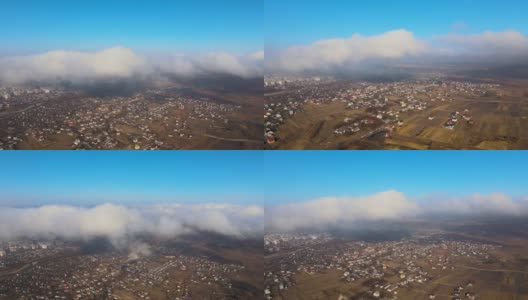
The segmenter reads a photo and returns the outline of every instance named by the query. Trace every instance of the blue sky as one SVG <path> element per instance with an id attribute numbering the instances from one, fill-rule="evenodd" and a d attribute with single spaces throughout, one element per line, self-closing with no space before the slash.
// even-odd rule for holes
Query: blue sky
<path id="1" fill-rule="evenodd" d="M 184 202 L 216 202 L 242 204 L 262 204 L 262 194 L 260 189 L 262 162 L 262 152 L 252 151 L 144 151 L 136 152 L 116 151 L 3 151 L 0 156 L 0 205 L 15 206 L 29 206 L 47 204 L 91 205 L 105 202 L 146 204 L 151 203 Z"/>
<path id="2" fill-rule="evenodd" d="M 417 199 L 433 195 L 465 196 L 475 193 L 486 194 L 500 192 L 515 197 L 528 195 L 528 187 L 526 183 L 526 166 L 528 162 L 528 152 L 516 151 L 261 151 L 142 151 L 138 152 L 118 151 L 6 151 L 0 154 L 0 205 L 22 206 L 54 203 L 88 205 L 105 202 L 124 203 L 217 202 L 268 204 L 303 201 L 329 196 L 353 196 L 366 195 L 389 190 L 397 190 Z"/>
<path id="3" fill-rule="evenodd" d="M 363 196 L 389 190 L 397 190 L 417 199 L 433 195 L 466 196 L 475 193 L 485 194 L 499 192 L 515 197 L 528 195 L 528 187 L 526 183 L 526 167 L 528 163 L 528 152 L 504 151 L 285 151 L 272 151 L 265 154 L 265 168 L 266 204 L 303 201 L 330 196 Z"/>
<path id="4" fill-rule="evenodd" d="M 263 0 L 210 0 L 188 1 L 153 0 L 149 1 L 129 0 L 102 0 L 80 1 L 58 0 L 20 0 L 18 1 L 3 1 L 1 6 L 0 29 L 0 52 L 11 54 L 30 53 L 59 49 L 72 50 L 97 50 L 114 46 L 122 46 L 144 51 L 224 51 L 245 53 L 261 50 L 263 46 Z"/>
<path id="5" fill-rule="evenodd" d="M 359 33 L 363 35 L 373 35 L 396 29 L 406 29 L 415 33 L 418 38 L 429 39 L 435 35 L 445 34 L 449 32 L 472 33 L 478 33 L 486 30 L 501 31 L 510 29 L 528 33 L 528 24 L 525 20 L 528 9 L 528 1 L 520 0 L 501 1 L 497 0 L 449 0 L 435 1 L 413 0 L 376 0 L 360 1 L 338 0 L 327 1 L 313 0 L 265 0 L 265 38 L 267 46 L 280 48 L 294 45 L 305 44 L 324 39 L 349 37 L 354 33 Z"/>

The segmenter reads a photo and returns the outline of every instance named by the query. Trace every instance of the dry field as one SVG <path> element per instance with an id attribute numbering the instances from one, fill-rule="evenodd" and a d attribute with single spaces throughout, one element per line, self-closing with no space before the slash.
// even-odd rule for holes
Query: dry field
<path id="1" fill-rule="evenodd" d="M 369 115 L 365 110 L 347 110 L 341 101 L 322 104 L 306 104 L 304 109 L 281 125 L 278 132 L 280 139 L 271 149 L 433 149 L 528 149 L 528 80 L 511 80 L 501 82 L 502 95 L 491 95 L 476 97 L 467 97 L 459 96 L 449 102 L 432 102 L 428 109 L 421 111 L 412 111 L 399 114 L 403 124 L 393 132 L 392 137 L 386 137 L 382 135 L 369 136 L 371 130 L 382 128 L 382 123 L 372 125 L 353 135 L 336 136 L 333 131 L 342 124 L 345 117 L 353 120 Z M 443 124 L 448 120 L 450 113 L 457 111 L 461 112 L 468 109 L 475 124 L 471 124 L 460 120 L 453 130 L 444 128 Z M 429 120 L 429 116 L 433 116 L 434 120 Z"/>

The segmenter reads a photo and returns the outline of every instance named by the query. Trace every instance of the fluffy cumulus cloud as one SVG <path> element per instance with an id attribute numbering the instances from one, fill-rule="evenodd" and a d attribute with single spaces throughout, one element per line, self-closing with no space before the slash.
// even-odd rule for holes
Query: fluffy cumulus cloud
<path id="1" fill-rule="evenodd" d="M 417 204 L 398 191 L 387 191 L 372 195 L 361 197 L 339 197 L 323 198 L 305 202 L 286 204 L 269 208 L 269 212 L 266 217 L 267 226 L 272 230 L 289 231 L 318 228 L 322 229 L 330 227 L 335 227 L 346 226 L 359 221 L 395 220 L 415 215 L 418 211 Z"/>
<path id="2" fill-rule="evenodd" d="M 18 237 L 59 237 L 69 239 L 83 239 L 87 240 L 99 237 L 105 237 L 117 243 L 140 234 L 151 234 L 156 236 L 169 238 L 201 231 L 207 231 L 239 238 L 258 236 L 263 230 L 263 208 L 259 206 L 247 206 L 227 204 L 178 204 L 132 207 L 110 204 L 104 204 L 89 208 L 59 205 L 48 205 L 32 208 L 0 208 L 0 239 L 10 239 Z M 148 249 L 139 249 L 144 253 Z"/>
<path id="3" fill-rule="evenodd" d="M 496 216 L 528 216 L 528 198 L 514 199 L 504 194 L 497 193 L 488 195 L 476 194 L 465 197 L 437 197 L 425 199 L 414 200 L 397 191 L 387 191 L 371 195 L 358 197 L 336 197 L 324 198 L 303 202 L 278 205 L 267 208 L 266 219 L 267 230 L 275 231 L 320 230 L 335 228 L 350 228 L 363 222 L 388 221 L 403 221 L 415 218 L 426 218 L 434 215 L 462 217 L 473 216 L 481 217 Z"/>
<path id="4" fill-rule="evenodd" d="M 347 66 L 353 66 L 368 60 L 385 59 L 393 59 L 400 58 L 411 55 L 417 55 L 425 52 L 427 48 L 426 43 L 416 38 L 413 33 L 406 30 L 395 30 L 378 35 L 367 37 L 356 34 L 348 38 L 332 39 L 319 41 L 307 46 L 296 46 L 287 49 L 270 58 L 266 65 L 270 68 L 292 72 L 298 72 L 314 70 L 327 70 Z"/>
<path id="5" fill-rule="evenodd" d="M 494 63 L 499 62 L 503 63 L 520 62 L 528 62 L 528 36 L 516 31 L 509 30 L 500 32 L 487 31 L 482 33 L 474 34 L 452 33 L 433 37 L 427 40 L 418 38 L 411 32 L 403 29 L 386 32 L 380 35 L 368 36 L 354 35 L 348 38 L 341 38 L 318 41 L 310 45 L 292 47 L 278 51 L 274 51 L 272 55 L 266 56 L 266 72 L 271 73 L 337 72 L 361 70 L 374 64 L 426 62 L 430 64 L 450 62 L 463 62 L 469 59 L 473 62 Z"/>
<path id="6" fill-rule="evenodd" d="M 67 51 L 53 51 L 42 54 L 27 56 L 8 57 L 0 58 L 0 80 L 8 82 L 23 82 L 29 80 L 52 80 L 57 78 L 68 79 L 77 79 L 107 77 L 124 77 L 133 75 L 135 72 L 139 72 L 145 68 L 146 64 L 143 58 L 129 49 L 120 47 L 107 49 L 99 52 L 90 53 Z"/>
<path id="7" fill-rule="evenodd" d="M 263 53 L 259 52 L 246 55 L 236 55 L 228 53 L 217 52 L 198 54 L 189 53 L 173 54 L 161 54 L 155 57 L 137 53 L 130 49 L 122 47 L 116 47 L 96 52 L 56 51 L 33 55 L 6 57 L 0 57 L 0 81 L 11 83 L 21 83 L 32 80 L 39 81 L 46 81 L 59 79 L 78 80 L 87 80 L 114 77 L 124 78 L 136 75 L 147 75 L 158 70 L 183 76 L 193 76 L 214 73 L 219 73 L 245 77 L 261 76 L 263 68 Z"/>

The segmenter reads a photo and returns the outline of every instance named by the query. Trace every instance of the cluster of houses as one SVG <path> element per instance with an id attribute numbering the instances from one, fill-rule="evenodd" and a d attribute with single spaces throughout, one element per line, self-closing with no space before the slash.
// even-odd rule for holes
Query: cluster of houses
<path id="1" fill-rule="evenodd" d="M 65 101 L 59 100 L 59 96 L 64 96 L 62 91 L 45 93 L 46 101 L 30 98 L 25 94 L 20 94 L 15 98 L 9 98 L 11 109 L 0 116 L 0 149 L 16 149 L 21 142 L 36 143 L 43 145 L 59 140 L 64 140 L 73 149 L 111 149 L 118 148 L 141 149 L 157 149 L 172 148 L 168 144 L 193 139 L 193 132 L 197 130 L 191 124 L 205 124 L 211 128 L 225 127 L 233 113 L 240 111 L 241 107 L 237 105 L 212 101 L 207 98 L 196 98 L 168 95 L 163 95 L 163 101 L 158 100 L 159 94 L 155 98 L 148 92 L 128 97 L 84 97 L 74 94 L 67 94 L 72 98 Z M 13 109 L 19 105 L 22 109 Z"/>
<path id="2" fill-rule="evenodd" d="M 286 119 L 291 117 L 295 115 L 301 108 L 301 102 L 295 102 L 291 100 L 285 103 L 275 103 L 265 104 L 264 107 L 265 112 L 264 115 L 265 135 L 265 139 L 267 143 L 272 144 L 276 141 L 276 137 L 277 131 L 280 126 Z"/>
<path id="3" fill-rule="evenodd" d="M 0 270 L 12 268 L 23 264 L 28 261 L 38 260 L 43 257 L 58 253 L 62 247 L 60 242 L 54 242 L 52 243 L 43 241 L 23 240 L 16 240 L 18 241 L 0 242 Z"/>
<path id="4" fill-rule="evenodd" d="M 329 236 L 320 239 L 316 238 L 310 239 L 308 234 L 300 234 L 296 236 L 292 234 L 270 234 L 265 237 L 266 260 L 265 281 L 265 297 L 270 299 L 297 284 L 296 278 L 300 274 L 305 274 L 311 276 L 319 276 L 331 270 L 337 270 L 342 272 L 341 279 L 344 284 L 352 284 L 358 282 L 367 289 L 368 294 L 377 298 L 390 299 L 397 299 L 398 290 L 403 288 L 412 289 L 454 269 L 461 263 L 468 263 L 479 264 L 489 260 L 500 246 L 470 241 L 452 240 L 445 236 L 434 234 L 418 237 L 411 237 L 393 241 L 367 242 L 349 241 Z M 454 296 L 461 296 L 457 299 L 474 299 L 476 293 L 471 289 L 462 293 L 460 289 Z"/>
<path id="5" fill-rule="evenodd" d="M 265 253 L 273 253 L 281 251 L 286 251 L 296 249 L 300 247 L 304 247 L 317 245 L 326 243 L 334 239 L 331 235 L 324 233 L 305 233 L 307 234 L 299 233 L 294 234 L 286 233 L 266 233 L 264 237 L 264 247 Z"/>
<path id="6" fill-rule="evenodd" d="M 203 256 L 192 256 L 177 254 L 175 250 L 171 256 L 158 254 L 166 251 L 156 249 L 152 255 L 135 258 L 114 251 L 95 254 L 83 254 L 77 246 L 39 242 L 10 242 L 0 260 L 4 267 L 0 268 L 0 275 L 3 269 L 7 270 L 20 269 L 11 276 L 1 276 L 0 281 L 0 295 L 16 299 L 127 299 L 127 294 L 137 299 L 156 299 L 152 290 L 162 290 L 168 299 L 192 299 L 196 293 L 200 294 L 205 287 L 214 290 L 228 291 L 233 288 L 233 277 L 245 270 L 245 266 L 233 263 L 215 261 Z M 26 264 L 28 268 L 19 268 Z M 163 245 L 159 249 L 165 249 Z"/>
<path id="7" fill-rule="evenodd" d="M 51 99 L 55 99 L 62 96 L 66 94 L 66 93 L 63 89 L 51 87 L 21 87 L 7 86 L 1 87 L 0 85 L 0 104 L 3 106 L 0 106 L 0 112 L 2 107 L 5 109 L 13 107 L 18 107 L 24 104 L 32 104 L 38 102 L 46 101 Z"/>
<path id="8" fill-rule="evenodd" d="M 444 128 L 452 130 L 454 129 L 460 119 L 466 121 L 468 125 L 472 125 L 475 123 L 474 122 L 470 114 L 469 109 L 465 109 L 463 113 L 461 115 L 459 111 L 452 112 L 447 120 L 444 125 Z"/>
<path id="9" fill-rule="evenodd" d="M 265 120 L 265 142 L 274 143 L 279 137 L 277 132 L 286 119 L 304 110 L 305 105 L 310 104 L 321 105 L 338 101 L 343 102 L 347 110 L 364 113 L 367 120 L 378 120 L 395 128 L 403 125 L 403 118 L 410 113 L 415 112 L 425 111 L 434 106 L 434 102 L 451 102 L 458 97 L 481 97 L 491 93 L 499 93 L 500 86 L 496 84 L 485 84 L 442 80 L 437 74 L 429 78 L 391 83 L 372 83 L 325 80 L 288 80 L 283 78 L 269 77 L 267 87 L 284 87 L 281 92 L 270 93 L 266 95 Z M 345 120 L 344 124 L 340 123 L 334 130 L 334 134 L 338 136 L 356 134 L 364 129 L 359 122 L 355 121 L 350 125 Z M 458 117 L 463 118 L 469 125 L 474 124 L 468 112 L 464 115 L 451 118 L 444 124 L 445 128 L 451 129 L 455 127 Z M 429 120 L 433 120 L 435 116 L 429 116 Z"/>
<path id="10" fill-rule="evenodd" d="M 264 84 L 265 88 L 275 89 L 278 90 L 282 89 L 293 88 L 306 85 L 307 84 L 312 84 L 310 85 L 334 81 L 331 77 L 323 77 L 315 76 L 311 77 L 277 76 L 265 76 L 264 80 Z"/>

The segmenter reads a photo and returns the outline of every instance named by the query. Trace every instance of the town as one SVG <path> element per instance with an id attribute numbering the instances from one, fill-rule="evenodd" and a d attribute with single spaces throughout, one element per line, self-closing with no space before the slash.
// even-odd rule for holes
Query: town
<path id="1" fill-rule="evenodd" d="M 204 93 L 190 89 L 166 88 L 149 89 L 129 96 L 89 96 L 82 92 L 55 87 L 0 87 L 0 149 L 133 149 L 137 150 L 222 148 L 243 147 L 251 148 L 260 147 L 263 143 L 253 136 L 248 124 L 252 117 L 246 116 L 242 104 L 210 93 Z"/>
<path id="2" fill-rule="evenodd" d="M 479 282 L 483 275 L 477 275 L 479 268 L 490 269 L 499 261 L 499 255 L 502 245 L 467 239 L 440 232 L 420 234 L 391 241 L 362 241 L 333 236 L 329 234 L 270 233 L 265 236 L 265 299 L 285 299 L 316 298 L 324 295 L 328 299 L 472 299 L 486 293 L 487 283 Z"/>
<path id="3" fill-rule="evenodd" d="M 58 240 L 38 241 L 24 239 L 0 244 L 0 299 L 156 299 L 245 299 L 248 288 L 243 285 L 246 267 L 238 262 L 202 255 L 197 250 L 195 254 L 185 252 L 185 247 L 172 247 L 169 242 L 146 246 L 145 250 L 128 253 L 121 251 L 97 251 L 90 253 L 75 243 Z"/>
<path id="4" fill-rule="evenodd" d="M 397 149 L 524 148 L 525 137 L 518 124 L 528 123 L 527 115 L 519 111 L 519 106 L 525 105 L 526 90 L 519 88 L 507 88 L 498 82 L 469 80 L 462 78 L 451 78 L 441 73 L 430 73 L 416 79 L 391 82 L 358 82 L 316 77 L 309 78 L 267 77 L 265 81 L 265 128 L 264 137 L 269 149 L 288 149 L 292 148 L 321 149 Z M 499 132 L 489 127 L 500 125 L 505 128 Z M 499 118 L 508 120 L 496 124 Z"/>

